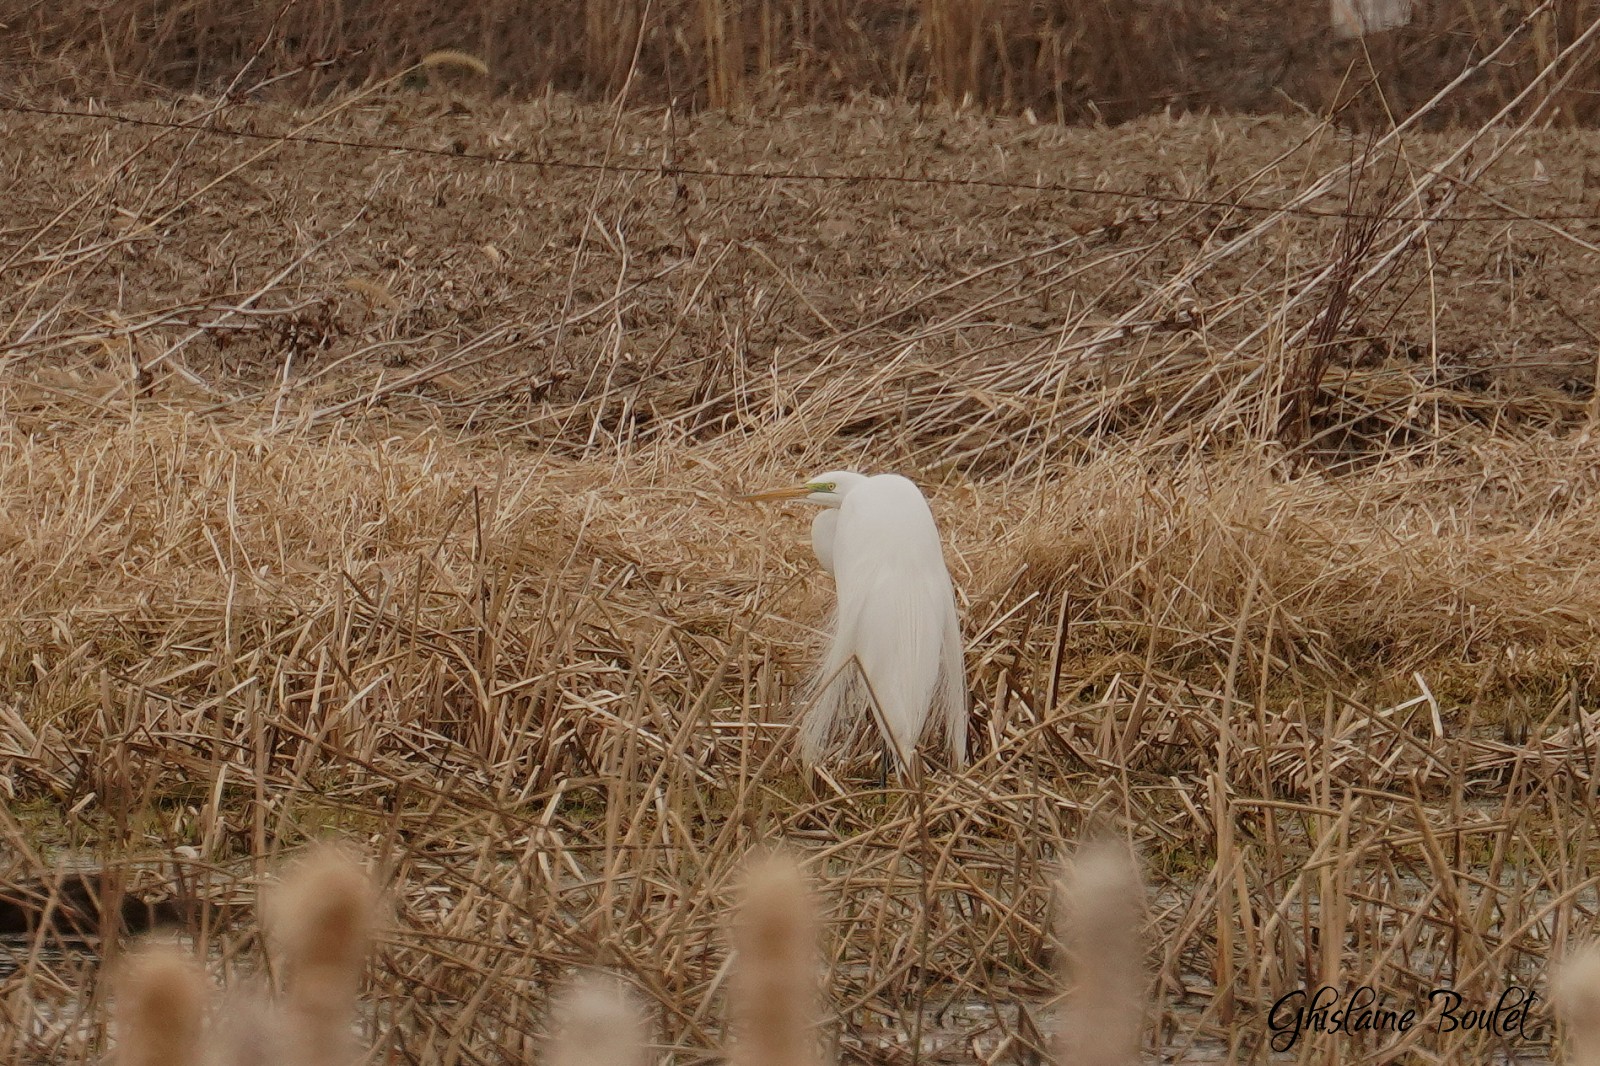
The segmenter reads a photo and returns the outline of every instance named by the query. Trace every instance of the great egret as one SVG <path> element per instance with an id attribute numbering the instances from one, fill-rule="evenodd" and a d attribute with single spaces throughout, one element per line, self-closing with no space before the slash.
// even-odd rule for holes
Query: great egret
<path id="1" fill-rule="evenodd" d="M 807 765 L 817 761 L 844 715 L 861 709 L 871 712 L 897 765 L 904 772 L 933 710 L 954 764 L 966 763 L 967 693 L 961 637 L 952 586 L 932 514 L 923 494 L 910 480 L 895 474 L 868 476 L 848 470 L 818 474 L 803 485 L 745 495 L 746 500 L 800 500 L 823 507 L 812 523 L 813 548 L 819 563 L 835 578 L 837 607 L 832 640 L 813 685 L 811 708 L 799 726 L 800 752 Z"/>

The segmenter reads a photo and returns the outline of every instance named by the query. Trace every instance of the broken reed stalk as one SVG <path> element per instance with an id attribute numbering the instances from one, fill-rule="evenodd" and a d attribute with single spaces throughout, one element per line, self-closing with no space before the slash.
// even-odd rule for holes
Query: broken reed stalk
<path id="1" fill-rule="evenodd" d="M 747 874 L 743 901 L 734 934 L 736 955 L 730 990 L 730 1021 L 736 1034 L 729 1058 L 730 1066 L 822 1066 L 813 1027 L 818 1015 L 817 992 L 816 925 L 813 902 L 796 861 L 786 854 L 775 854 L 752 864 Z"/>
<path id="2" fill-rule="evenodd" d="M 116 983 L 118 1049 L 115 1061 L 118 1066 L 198 1066 L 202 1059 L 202 1032 L 207 994 L 206 980 L 202 970 L 186 952 L 174 945 L 161 944 L 147 947 L 129 957 Z"/>
<path id="3" fill-rule="evenodd" d="M 622 983 L 610 975 L 593 973 L 578 979 L 564 995 L 555 1010 L 556 1030 L 549 1049 L 549 1066 L 638 1066 L 642 1063 L 647 1031 L 639 1008 L 628 995 Z"/>
<path id="4" fill-rule="evenodd" d="M 1553 991 L 1554 1007 L 1567 1028 L 1569 1046 L 1567 1062 L 1572 1066 L 1600 1066 L 1600 943 L 1590 943 L 1579 949 L 1562 964 L 1555 977 Z"/>
<path id="5" fill-rule="evenodd" d="M 355 1058 L 350 1022 L 356 1016 L 361 980 L 375 927 L 377 895 L 367 874 L 351 855 L 338 847 L 326 845 L 314 849 L 284 881 L 272 900 L 269 912 L 273 933 L 284 958 L 288 975 L 284 1005 L 287 1017 L 287 1038 L 295 1049 L 297 1066 L 340 1066 Z"/>
<path id="6" fill-rule="evenodd" d="M 1137 1062 L 1144 1012 L 1144 982 L 1139 932 L 1145 891 L 1133 856 L 1121 842 L 1086 843 L 1065 866 L 1059 892 L 1060 979 L 1066 995 L 1052 1053 L 1057 1066 L 1124 1066 Z"/>

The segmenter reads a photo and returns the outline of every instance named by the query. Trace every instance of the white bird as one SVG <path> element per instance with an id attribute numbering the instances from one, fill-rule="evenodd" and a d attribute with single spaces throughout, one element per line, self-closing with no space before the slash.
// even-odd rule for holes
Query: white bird
<path id="1" fill-rule="evenodd" d="M 817 475 L 801 486 L 768 490 L 743 497 L 748 500 L 801 500 L 824 507 L 812 523 L 812 541 L 817 560 L 835 578 L 837 607 L 831 644 L 815 678 L 810 709 L 799 728 L 800 751 L 808 766 L 818 760 L 845 714 L 859 710 L 871 712 L 898 767 L 904 772 L 933 712 L 954 765 L 965 764 L 968 714 L 962 642 L 954 594 L 933 516 L 924 496 L 910 480 L 895 474 L 868 476 L 856 472 L 836 471 Z"/>

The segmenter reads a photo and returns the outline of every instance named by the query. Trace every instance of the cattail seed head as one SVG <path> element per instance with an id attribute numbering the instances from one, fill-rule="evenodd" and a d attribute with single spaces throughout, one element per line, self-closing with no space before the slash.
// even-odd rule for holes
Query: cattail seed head
<path id="1" fill-rule="evenodd" d="M 313 849 L 284 880 L 269 901 L 268 916 L 287 974 L 284 1004 L 289 1037 L 303 1066 L 343 1066 L 355 1058 L 351 1027 L 356 1014 L 361 980 L 376 920 L 377 894 L 366 872 L 347 851 L 326 844 Z"/>
<path id="2" fill-rule="evenodd" d="M 580 978 L 562 997 L 555 1010 L 555 1030 L 548 1057 L 550 1066 L 643 1066 L 646 1033 L 641 1013 L 620 981 L 609 975 L 594 973 Z"/>
<path id="3" fill-rule="evenodd" d="M 211 1040 L 213 1055 L 208 1066 L 281 1066 L 292 1061 L 281 1014 L 272 1000 L 266 987 L 251 982 L 241 989 L 233 989 L 225 996 Z"/>
<path id="4" fill-rule="evenodd" d="M 730 1019 L 736 1035 L 729 1058 L 731 1066 L 818 1066 L 819 1058 L 814 1027 L 817 1017 L 816 924 L 812 902 L 798 866 L 792 858 L 779 854 L 758 861 L 748 870 L 743 901 L 734 933 L 735 957 L 730 986 Z"/>
<path id="5" fill-rule="evenodd" d="M 118 1066 L 198 1066 L 202 1058 L 202 1032 L 207 996 L 207 982 L 201 969 L 188 954 L 173 945 L 153 945 L 128 957 L 116 981 L 118 1051 L 116 1059 Z"/>
<path id="6" fill-rule="evenodd" d="M 1055 1041 L 1054 1056 L 1057 1066 L 1127 1066 L 1137 1061 L 1145 1007 L 1142 956 L 1139 936 L 1145 892 L 1134 858 L 1121 843 L 1103 842 L 1085 844 L 1065 866 L 1059 894 L 1059 933 L 1062 943 L 1060 981 L 1067 992 Z"/>
<path id="7" fill-rule="evenodd" d="M 1553 1005 L 1566 1027 L 1570 1042 L 1568 1062 L 1575 1066 L 1600 1066 L 1600 943 L 1590 943 L 1578 949 L 1562 964 L 1553 981 Z"/>

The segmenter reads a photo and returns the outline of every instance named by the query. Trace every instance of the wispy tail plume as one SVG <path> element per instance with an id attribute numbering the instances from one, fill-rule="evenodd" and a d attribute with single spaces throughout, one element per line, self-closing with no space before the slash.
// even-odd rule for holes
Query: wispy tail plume
<path id="1" fill-rule="evenodd" d="M 816 925 L 813 906 L 798 865 L 787 855 L 777 854 L 754 863 L 748 871 L 743 902 L 733 938 L 736 954 L 730 988 L 730 1019 L 736 1036 L 728 1060 L 731 1066 L 822 1066 L 813 1027 L 817 1019 Z"/>
<path id="2" fill-rule="evenodd" d="M 1067 993 L 1054 1046 L 1055 1066 L 1129 1066 L 1137 1061 L 1145 1009 L 1142 955 L 1139 935 L 1145 892 L 1133 855 L 1121 843 L 1101 842 L 1084 845 L 1065 866 L 1059 894 L 1060 978 Z"/>

